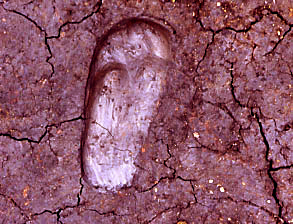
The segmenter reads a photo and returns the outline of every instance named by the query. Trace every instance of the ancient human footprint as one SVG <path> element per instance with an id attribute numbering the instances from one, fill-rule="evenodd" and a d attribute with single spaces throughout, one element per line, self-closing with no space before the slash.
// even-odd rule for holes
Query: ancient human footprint
<path id="1" fill-rule="evenodd" d="M 135 160 L 148 134 L 148 130 L 153 117 L 158 107 L 159 97 L 162 92 L 171 57 L 168 30 L 161 25 L 145 19 L 129 19 L 116 24 L 97 44 L 91 66 L 86 89 L 85 110 L 85 128 L 82 140 L 82 167 L 85 180 L 91 185 L 102 191 L 110 190 L 115 192 L 122 187 L 130 186 L 134 175 L 136 171 Z"/>

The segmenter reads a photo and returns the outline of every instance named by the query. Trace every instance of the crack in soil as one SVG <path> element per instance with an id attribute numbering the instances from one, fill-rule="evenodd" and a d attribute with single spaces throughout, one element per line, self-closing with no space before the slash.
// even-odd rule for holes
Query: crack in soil
<path id="1" fill-rule="evenodd" d="M 19 209 L 22 216 L 27 220 L 30 218 L 23 212 L 23 210 L 20 205 L 18 205 L 14 199 L 9 196 L 8 196 L 4 194 L 0 193 L 0 196 L 5 197 L 3 198 L 7 199 L 12 202 L 13 205 Z"/>
<path id="2" fill-rule="evenodd" d="M 273 190 L 272 195 L 276 202 L 278 206 L 278 217 L 279 217 L 281 222 L 287 224 L 288 222 L 283 216 L 283 204 L 279 199 L 277 195 L 277 191 L 278 185 L 277 181 L 274 179 L 271 172 L 275 171 L 274 170 L 273 165 L 273 160 L 271 159 L 269 159 L 269 155 L 270 147 L 267 139 L 265 135 L 263 127 L 259 117 L 258 113 L 253 111 L 253 109 L 251 109 L 251 114 L 256 120 L 259 127 L 259 130 L 266 148 L 266 153 L 265 158 L 268 163 L 267 175 L 271 180 L 273 184 Z"/>
<path id="3" fill-rule="evenodd" d="M 288 30 L 285 31 L 283 35 L 282 35 L 278 41 L 271 50 L 264 55 L 265 56 L 271 55 L 276 49 L 278 46 L 285 38 L 288 33 L 291 32 L 292 26 L 290 26 Z"/>
<path id="4" fill-rule="evenodd" d="M 13 13 L 18 15 L 24 18 L 30 22 L 33 23 L 36 28 L 42 33 L 44 33 L 44 41 L 47 49 L 49 53 L 49 55 L 46 59 L 46 64 L 47 62 L 50 66 L 52 71 L 51 72 L 50 77 L 52 77 L 55 72 L 54 67 L 54 66 L 50 61 L 51 58 L 53 57 L 52 52 L 50 46 L 48 42 L 47 32 L 42 27 L 37 24 L 38 23 L 26 15 L 22 13 L 15 10 L 11 10 L 7 9 L 2 5 L 2 7 L 5 11 Z"/>
<path id="5" fill-rule="evenodd" d="M 58 35 L 54 36 L 50 36 L 46 38 L 49 39 L 58 39 L 60 37 L 62 29 L 63 28 L 68 25 L 73 24 L 79 24 L 83 22 L 94 15 L 95 14 L 99 12 L 102 6 L 102 0 L 99 1 L 95 4 L 93 8 L 96 9 L 89 14 L 85 16 L 81 19 L 78 21 L 68 21 L 61 25 L 58 30 Z"/>
<path id="6" fill-rule="evenodd" d="M 34 140 L 26 137 L 22 138 L 18 138 L 13 136 L 9 133 L 0 133 L 0 136 L 8 137 L 13 140 L 18 141 L 26 141 L 30 143 L 35 143 L 39 144 L 42 140 L 49 132 L 49 128 L 54 127 L 58 127 L 63 124 L 66 123 L 73 122 L 79 120 L 84 120 L 84 118 L 80 115 L 79 117 L 73 118 L 68 120 L 62 121 L 56 124 L 52 124 L 46 125 L 44 133 L 41 136 L 38 140 Z"/>
<path id="7" fill-rule="evenodd" d="M 81 202 L 81 200 L 80 196 L 81 198 L 82 191 L 84 187 L 84 185 L 82 183 L 82 179 L 81 176 L 79 181 L 81 186 L 80 189 L 80 190 L 77 195 L 77 201 L 76 205 L 68 205 L 63 208 L 59 208 L 55 211 L 47 210 L 47 209 L 39 213 L 36 213 L 31 216 L 30 220 L 27 221 L 33 220 L 32 219 L 32 218 L 43 214 L 45 213 L 49 213 L 53 215 L 56 215 L 56 220 L 57 222 L 62 224 L 62 221 L 60 221 L 61 216 L 60 213 L 69 208 L 75 208 L 81 205 L 80 200 Z"/>
<path id="8" fill-rule="evenodd" d="M 211 199 L 215 200 L 219 200 L 217 201 L 225 200 L 229 200 L 237 204 L 240 203 L 244 203 L 254 207 L 258 208 L 263 211 L 270 215 L 272 217 L 277 221 L 281 221 L 283 224 L 283 221 L 279 216 L 262 206 L 260 206 L 250 201 L 243 199 L 237 200 L 229 196 L 228 197 L 214 198 Z"/>

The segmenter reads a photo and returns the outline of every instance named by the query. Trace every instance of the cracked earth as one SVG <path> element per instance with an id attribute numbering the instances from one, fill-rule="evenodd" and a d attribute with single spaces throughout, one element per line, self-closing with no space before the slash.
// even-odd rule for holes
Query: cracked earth
<path id="1" fill-rule="evenodd" d="M 289 0 L 208 1 L 150 0 L 60 1 L 19 1 L 1 0 L 0 5 L 0 158 L 1 165 L 0 198 L 0 223 L 179 223 L 293 223 L 293 13 L 293 2 Z M 158 21 L 173 30 L 172 42 L 173 58 L 176 69 L 166 78 L 167 87 L 161 96 L 158 111 L 152 119 L 144 145 L 135 162 L 137 171 L 130 187 L 122 189 L 117 193 L 110 192 L 104 193 L 98 192 L 84 181 L 81 174 L 80 153 L 80 143 L 84 122 L 83 112 L 86 82 L 88 77 L 91 60 L 97 39 L 107 32 L 112 26 L 123 19 L 143 16 Z"/>

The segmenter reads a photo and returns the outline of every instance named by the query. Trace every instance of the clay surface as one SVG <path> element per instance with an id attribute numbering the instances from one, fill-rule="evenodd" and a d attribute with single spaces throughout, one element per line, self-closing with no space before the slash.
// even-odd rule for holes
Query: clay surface
<path id="1" fill-rule="evenodd" d="M 292 142 L 293 134 L 293 6 L 291 0 L 268 0 L 264 1 L 248 0 L 219 1 L 209 0 L 89 0 L 61 1 L 0 0 L 0 196 L 0 223 L 69 223 L 118 223 L 176 223 L 180 224 L 215 223 L 293 223 L 293 146 Z M 94 137 L 95 132 L 103 136 L 97 143 L 93 158 L 108 158 L 107 163 L 96 166 L 102 170 L 97 175 L 81 167 L 83 158 L 91 158 L 83 155 L 84 144 Z M 129 169 L 127 175 L 119 175 L 115 183 L 110 182 L 104 167 L 115 166 L 118 157 L 120 166 L 128 163 Z M 142 21 L 129 25 L 125 21 L 137 21 L 140 17 Z M 106 129 L 88 121 L 95 120 Z M 113 111 L 114 120 L 105 110 Z M 114 110 L 121 105 L 121 112 Z M 123 134 L 130 136 L 127 142 Z M 115 157 L 107 157 L 108 151 Z M 108 146 L 101 150 L 102 143 Z"/>

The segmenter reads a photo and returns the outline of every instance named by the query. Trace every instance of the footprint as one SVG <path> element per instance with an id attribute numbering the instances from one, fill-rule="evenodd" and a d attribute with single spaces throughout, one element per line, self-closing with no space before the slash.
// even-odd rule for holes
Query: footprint
<path id="1" fill-rule="evenodd" d="M 125 186 L 130 186 L 136 170 L 134 162 L 148 134 L 148 128 L 157 109 L 160 95 L 164 87 L 166 77 L 171 58 L 171 54 L 168 30 L 159 24 L 143 19 L 129 19 L 116 24 L 97 45 L 92 62 L 86 90 L 85 109 L 85 128 L 82 140 L 82 168 L 85 181 L 103 192 L 107 190 L 116 191 Z"/>

